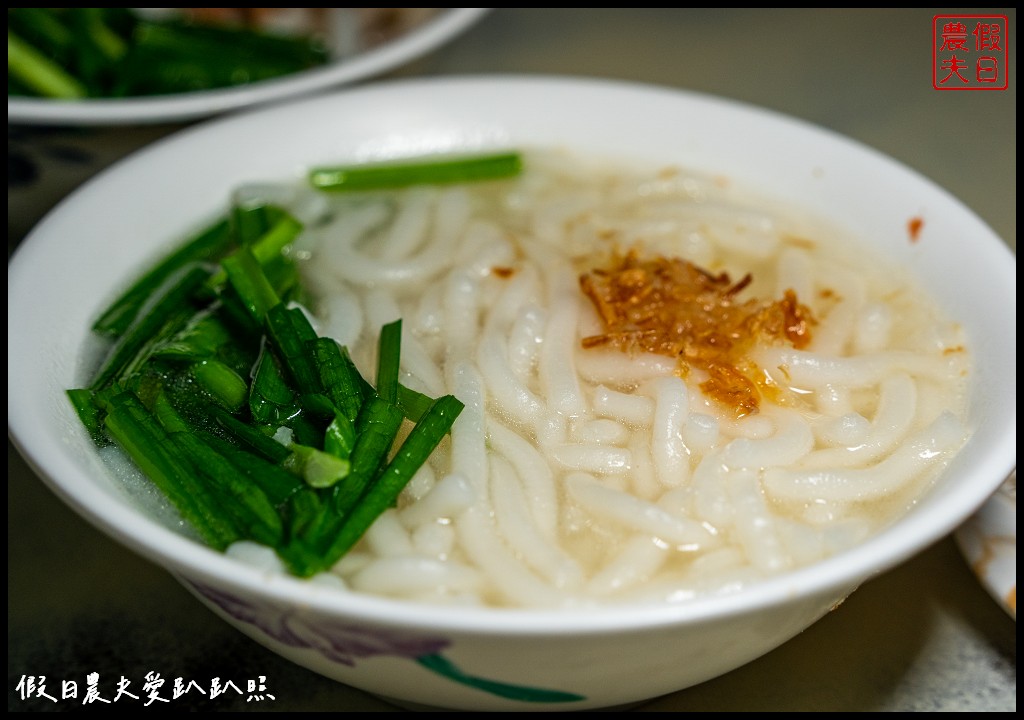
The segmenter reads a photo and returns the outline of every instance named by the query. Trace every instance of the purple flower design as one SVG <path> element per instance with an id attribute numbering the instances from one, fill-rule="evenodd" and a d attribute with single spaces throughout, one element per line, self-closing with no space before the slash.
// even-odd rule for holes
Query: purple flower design
<path id="1" fill-rule="evenodd" d="M 208 586 L 189 581 L 193 588 L 233 618 L 254 626 L 273 639 L 290 647 L 313 649 L 332 661 L 353 667 L 357 659 L 379 656 L 393 656 L 415 660 L 423 655 L 435 655 L 450 645 L 450 641 L 440 638 L 420 637 L 373 627 L 340 622 L 324 621 L 314 623 L 290 609 L 276 607 L 270 604 L 258 604 Z"/>

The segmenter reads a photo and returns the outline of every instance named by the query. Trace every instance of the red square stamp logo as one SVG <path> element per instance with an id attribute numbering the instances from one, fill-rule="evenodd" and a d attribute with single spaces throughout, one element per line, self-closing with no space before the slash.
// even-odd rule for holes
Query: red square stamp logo
<path id="1" fill-rule="evenodd" d="M 1008 86 L 1008 18 L 1004 15 L 936 15 L 933 19 L 933 87 L 937 90 L 1006 90 Z"/>

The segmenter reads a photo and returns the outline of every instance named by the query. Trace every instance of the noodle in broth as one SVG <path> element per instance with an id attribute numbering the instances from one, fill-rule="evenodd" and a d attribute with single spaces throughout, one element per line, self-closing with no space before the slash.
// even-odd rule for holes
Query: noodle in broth
<path id="1" fill-rule="evenodd" d="M 908 277 L 809 216 L 742 193 L 725 181 L 667 168 L 649 172 L 589 163 L 555 152 L 528 153 L 522 178 L 478 184 L 320 197 L 302 244 L 303 273 L 319 303 L 312 309 L 320 332 L 347 346 L 360 369 L 373 368 L 377 327 L 402 317 L 402 383 L 429 395 L 455 394 L 466 406 L 445 442 L 354 550 L 337 564 L 331 579 L 359 591 L 421 601 L 494 606 L 561 608 L 624 602 L 673 602 L 734 589 L 848 549 L 909 508 L 965 438 L 965 390 L 969 359 L 958 326 L 944 319 Z M 579 277 L 629 249 L 645 257 L 683 258 L 713 274 L 752 278 L 739 296 L 774 300 L 791 290 L 814 316 L 813 335 L 803 349 L 783 342 L 754 343 L 744 360 L 767 392 L 756 412 L 741 415 L 702 391 L 707 372 L 662 354 L 583 345 L 582 339 L 605 332 L 598 312 L 580 288 Z"/>

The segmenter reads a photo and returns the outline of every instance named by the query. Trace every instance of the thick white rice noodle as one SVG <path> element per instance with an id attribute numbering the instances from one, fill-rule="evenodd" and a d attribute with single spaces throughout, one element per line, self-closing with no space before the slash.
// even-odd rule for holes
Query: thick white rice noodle
<path id="1" fill-rule="evenodd" d="M 388 193 L 331 196 L 302 241 L 311 258 L 303 270 L 318 296 L 318 329 L 347 346 L 366 376 L 371 377 L 379 327 L 403 317 L 402 382 L 429 395 L 454 394 L 467 405 L 450 436 L 406 490 L 397 509 L 388 512 L 334 572 L 354 590 L 429 602 L 522 607 L 572 607 L 621 602 L 675 602 L 703 594 L 733 592 L 752 582 L 843 550 L 908 510 L 968 434 L 962 420 L 968 359 L 956 326 L 942 318 L 907 278 L 834 229 L 792 210 L 746 196 L 721 181 L 664 169 L 643 173 L 595 165 L 549 152 L 527 154 L 525 175 L 516 180 Z M 756 351 L 754 360 L 782 388 L 781 399 L 742 419 L 702 395 L 700 371 L 682 372 L 675 358 L 581 348 L 581 338 L 602 331 L 597 315 L 579 288 L 578 275 L 601 264 L 609 250 L 631 248 L 690 260 L 713 272 L 726 271 L 735 279 L 754 274 L 743 296 L 775 299 L 792 288 L 817 318 L 810 347 L 769 346 Z"/>

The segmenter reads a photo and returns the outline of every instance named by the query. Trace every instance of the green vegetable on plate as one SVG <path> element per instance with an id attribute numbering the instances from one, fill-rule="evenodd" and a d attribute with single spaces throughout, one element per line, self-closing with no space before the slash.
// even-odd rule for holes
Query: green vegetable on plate
<path id="1" fill-rule="evenodd" d="M 229 87 L 274 78 L 323 65 L 330 60 L 326 49 L 313 37 L 284 35 L 251 28 L 190 22 L 180 17 L 153 19 L 130 8 L 9 8 L 8 13 L 8 94 L 71 101 L 86 98 L 114 98 L 175 94 Z"/>

